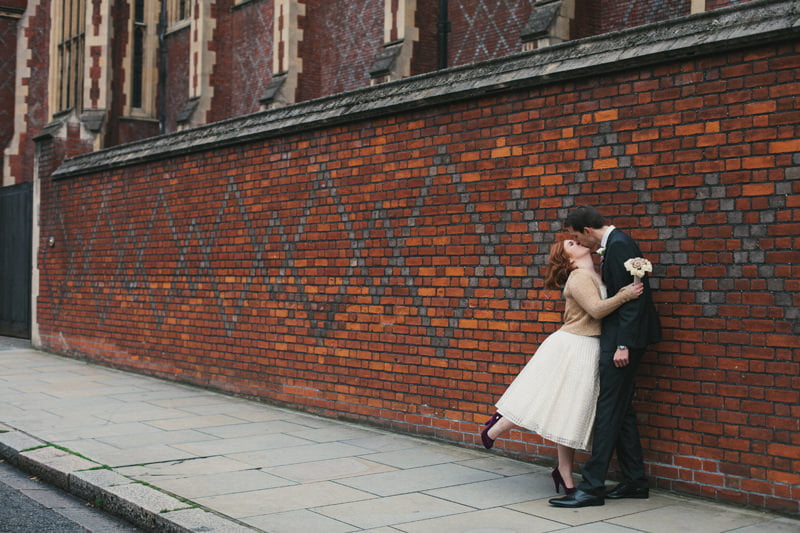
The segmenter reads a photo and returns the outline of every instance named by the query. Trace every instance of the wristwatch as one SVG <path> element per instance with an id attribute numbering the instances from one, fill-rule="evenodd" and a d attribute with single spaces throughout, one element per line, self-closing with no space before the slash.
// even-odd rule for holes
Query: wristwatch
<path id="1" fill-rule="evenodd" d="M 618 345 L 618 350 L 627 350 L 628 348 L 627 346 L 623 345 Z"/>

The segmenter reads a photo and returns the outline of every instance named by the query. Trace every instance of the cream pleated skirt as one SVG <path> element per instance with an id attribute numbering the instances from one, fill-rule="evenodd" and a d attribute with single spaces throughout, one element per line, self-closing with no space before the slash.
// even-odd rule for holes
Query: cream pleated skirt
<path id="1" fill-rule="evenodd" d="M 599 386 L 599 338 L 576 335 L 558 330 L 546 338 L 539 348 L 496 404 L 499 412 L 515 424 L 532 431 L 553 442 L 581 450 L 590 450 Z"/>

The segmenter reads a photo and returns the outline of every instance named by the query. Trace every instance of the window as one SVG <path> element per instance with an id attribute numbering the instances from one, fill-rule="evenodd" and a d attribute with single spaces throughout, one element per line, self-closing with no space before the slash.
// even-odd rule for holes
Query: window
<path id="1" fill-rule="evenodd" d="M 153 118 L 156 111 L 155 106 L 158 75 L 157 57 L 158 49 L 157 27 L 160 8 L 160 3 L 155 0 L 130 0 L 130 39 L 127 46 L 126 53 L 127 60 L 125 77 L 127 85 L 126 94 L 126 112 L 129 116 L 141 118 Z"/>
<path id="2" fill-rule="evenodd" d="M 189 18 L 190 7 L 189 0 L 167 0 L 167 18 L 168 26 L 171 26 Z"/>
<path id="3" fill-rule="evenodd" d="M 144 0 L 134 0 L 133 31 L 132 72 L 131 105 L 134 108 L 142 108 L 142 92 L 144 72 L 144 47 L 147 27 L 145 21 L 144 4 Z"/>
<path id="4" fill-rule="evenodd" d="M 79 113 L 81 112 L 83 87 L 85 35 L 85 24 L 86 0 L 54 0 L 56 14 L 54 26 L 55 35 L 56 57 L 55 111 L 59 112 L 74 108 Z"/>

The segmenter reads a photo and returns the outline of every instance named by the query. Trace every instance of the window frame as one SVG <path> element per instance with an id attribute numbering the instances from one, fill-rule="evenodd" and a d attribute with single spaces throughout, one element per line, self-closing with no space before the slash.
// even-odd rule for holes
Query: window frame
<path id="1" fill-rule="evenodd" d="M 130 5 L 129 25 L 128 29 L 130 37 L 127 44 L 126 54 L 125 115 L 136 118 L 154 118 L 156 114 L 156 89 L 158 78 L 158 41 L 157 28 L 160 9 L 160 2 L 156 0 L 131 0 Z"/>
<path id="2" fill-rule="evenodd" d="M 51 27 L 51 49 L 50 90 L 50 101 L 51 117 L 73 110 L 79 115 L 84 109 L 85 78 L 87 5 L 90 0 L 53 0 L 51 13 L 53 23 Z"/>

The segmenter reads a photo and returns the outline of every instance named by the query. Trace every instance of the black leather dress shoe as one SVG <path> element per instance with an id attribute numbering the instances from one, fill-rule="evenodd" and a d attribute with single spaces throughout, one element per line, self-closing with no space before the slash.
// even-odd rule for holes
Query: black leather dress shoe
<path id="1" fill-rule="evenodd" d="M 639 486 L 629 483 L 621 483 L 609 492 L 607 492 L 605 497 L 609 499 L 622 499 L 626 498 L 639 499 L 647 499 L 649 496 L 649 488 Z"/>
<path id="2" fill-rule="evenodd" d="M 600 506 L 604 505 L 604 497 L 590 494 L 579 489 L 576 490 L 576 491 L 563 497 L 548 500 L 550 504 L 556 507 L 572 508 L 576 508 L 592 506 Z"/>

